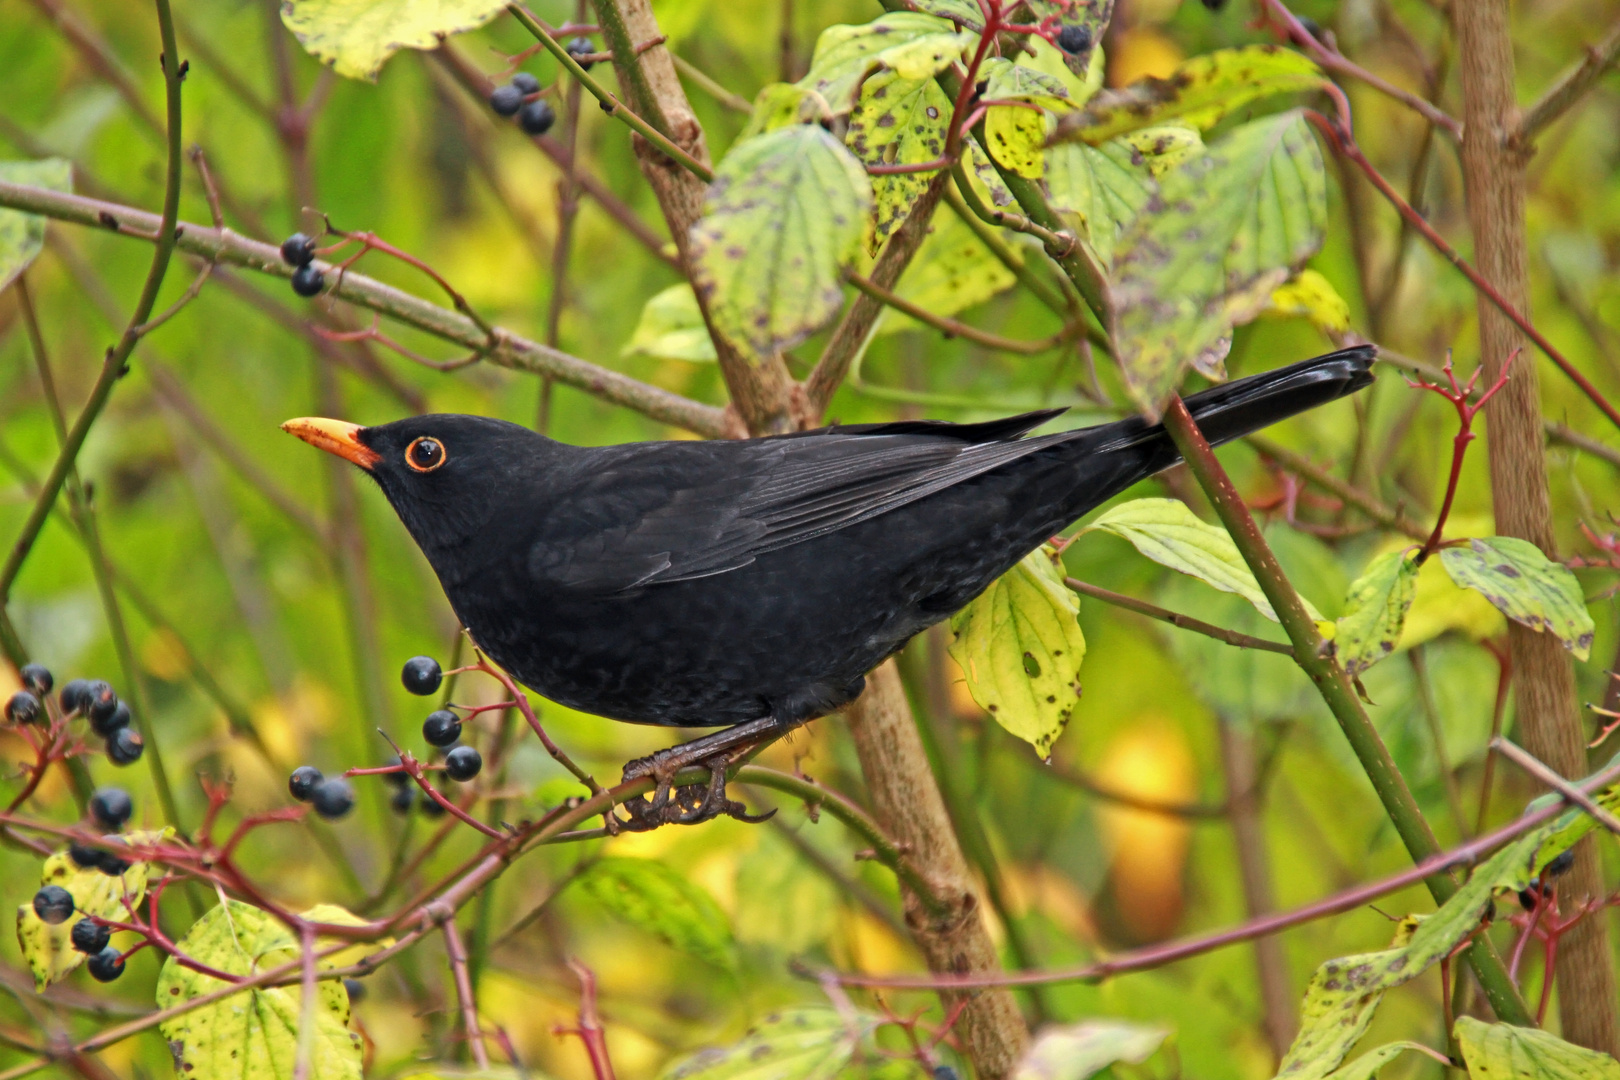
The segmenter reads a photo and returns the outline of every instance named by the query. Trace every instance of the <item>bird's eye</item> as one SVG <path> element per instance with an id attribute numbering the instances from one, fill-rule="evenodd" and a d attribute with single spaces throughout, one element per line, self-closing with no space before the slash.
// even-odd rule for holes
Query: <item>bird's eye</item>
<path id="1" fill-rule="evenodd" d="M 430 437 L 419 437 L 408 446 L 405 453 L 406 462 L 410 468 L 420 473 L 430 472 L 441 466 L 446 458 L 444 447 L 438 440 Z"/>

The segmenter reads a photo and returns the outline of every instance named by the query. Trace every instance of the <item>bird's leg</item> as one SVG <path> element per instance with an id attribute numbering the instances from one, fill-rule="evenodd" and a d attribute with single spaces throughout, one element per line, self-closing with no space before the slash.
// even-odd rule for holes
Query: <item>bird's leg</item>
<path id="1" fill-rule="evenodd" d="M 731 765 L 799 725 L 768 717 L 738 725 L 627 763 L 622 778 L 627 781 L 651 775 L 658 783 L 651 801 L 642 796 L 624 804 L 631 819 L 625 826 L 632 831 L 642 831 L 668 824 L 696 824 L 724 814 L 752 823 L 765 820 L 771 815 L 749 815 L 745 805 L 726 796 L 726 774 Z M 709 784 L 672 787 L 675 774 L 695 764 L 710 770 Z"/>

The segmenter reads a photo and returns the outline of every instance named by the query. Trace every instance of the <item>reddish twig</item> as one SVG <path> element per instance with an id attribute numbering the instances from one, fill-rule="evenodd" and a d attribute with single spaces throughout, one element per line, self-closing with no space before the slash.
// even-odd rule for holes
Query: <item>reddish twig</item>
<path id="1" fill-rule="evenodd" d="M 1454 438 L 1452 459 L 1447 486 L 1434 528 L 1415 558 L 1420 565 L 1441 547 L 1443 531 L 1454 501 L 1468 445 L 1477 437 L 1472 430 L 1472 422 L 1490 398 L 1507 383 L 1511 363 L 1522 350 L 1516 350 L 1506 360 L 1496 381 L 1474 400 L 1469 401 L 1483 368 L 1476 368 L 1465 385 L 1459 386 L 1454 374 L 1452 357 L 1448 351 L 1443 371 L 1450 385 L 1449 389 L 1421 380 L 1415 382 L 1407 380 L 1409 387 L 1433 391 L 1452 404 L 1459 418 L 1459 430 Z"/>
<path id="2" fill-rule="evenodd" d="M 440 914 L 436 905 L 433 914 L 440 916 L 447 956 L 451 967 L 462 1014 L 464 1034 L 470 1044 L 475 1063 L 479 1069 L 489 1070 L 490 1063 L 478 1019 L 476 1002 L 469 975 L 467 953 L 455 920 L 454 908 Z"/>
<path id="3" fill-rule="evenodd" d="M 578 978 L 581 985 L 581 1000 L 577 1024 L 573 1027 L 555 1026 L 552 1033 L 558 1036 L 569 1035 L 578 1037 L 584 1045 L 596 1080 L 615 1080 L 614 1070 L 605 1040 L 605 1033 L 598 1016 L 596 983 L 593 972 L 577 959 L 569 958 L 568 965 Z"/>

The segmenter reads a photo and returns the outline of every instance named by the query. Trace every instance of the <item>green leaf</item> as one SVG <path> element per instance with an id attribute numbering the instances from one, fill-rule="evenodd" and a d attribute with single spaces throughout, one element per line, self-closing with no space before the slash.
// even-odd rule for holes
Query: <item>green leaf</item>
<path id="1" fill-rule="evenodd" d="M 1084 1080 L 1116 1063 L 1140 1064 L 1155 1053 L 1171 1032 L 1166 1028 L 1108 1019 L 1095 1019 L 1043 1030 L 1016 1069 L 1013 1080 Z"/>
<path id="2" fill-rule="evenodd" d="M 1312 978 L 1301 1011 L 1300 1030 L 1279 1068 L 1278 1077 L 1290 1080 L 1322 1080 L 1332 1074 L 1367 1029 L 1384 993 L 1415 978 L 1443 958 L 1474 932 L 1497 890 L 1522 890 L 1540 869 L 1594 828 L 1591 817 L 1575 809 L 1514 840 L 1477 868 L 1450 899 L 1430 916 L 1408 916 L 1400 925 L 1392 949 L 1340 958 L 1322 963 Z M 1617 787 L 1609 787 L 1597 799 L 1609 806 L 1617 801 Z"/>
<path id="3" fill-rule="evenodd" d="M 998 206 L 1009 206 L 1016 200 L 975 136 L 964 140 L 962 162 L 965 167 L 971 183 L 982 201 Z"/>
<path id="4" fill-rule="evenodd" d="M 736 144 L 719 165 L 705 203 L 705 216 L 693 225 L 690 236 L 696 286 L 705 297 L 717 330 L 763 357 L 793 346 L 836 315 L 842 304 L 841 271 L 857 256 L 872 203 L 872 190 L 864 169 L 832 135 L 815 124 L 781 128 Z"/>
<path id="5" fill-rule="evenodd" d="M 821 117 L 824 113 L 820 96 L 796 84 L 772 83 L 763 87 L 755 97 L 749 122 L 738 136 L 739 143 L 754 136 L 786 126 L 811 122 Z"/>
<path id="6" fill-rule="evenodd" d="M 1236 594 L 1248 601 L 1267 619 L 1279 621 L 1272 607 L 1226 529 L 1201 521 L 1182 501 L 1166 498 L 1143 498 L 1119 504 L 1091 523 L 1087 528 L 1109 532 L 1130 542 L 1142 555 L 1169 568 L 1198 579 L 1219 590 Z M 1321 623 L 1322 617 L 1309 601 L 1301 598 L 1312 618 Z"/>
<path id="7" fill-rule="evenodd" d="M 1516 1027 L 1500 1023 L 1487 1023 L 1468 1016 L 1457 1018 L 1454 1031 L 1471 1080 L 1620 1080 L 1620 1062 L 1608 1054 L 1576 1046 L 1542 1030 Z"/>
<path id="8" fill-rule="evenodd" d="M 1158 190 L 1149 172 L 1136 163 L 1136 152 L 1117 140 L 1096 148 L 1081 144 L 1060 144 L 1045 150 L 1045 182 L 1053 208 L 1079 218 L 1079 234 L 1088 242 L 1105 268 L 1112 264 L 1118 237 Z"/>
<path id="9" fill-rule="evenodd" d="M 1374 558 L 1359 578 L 1351 584 L 1347 593 L 1343 615 L 1336 622 L 1336 630 L 1331 644 L 1346 672 L 1354 677 L 1394 651 L 1399 642 L 1406 614 L 1415 596 L 1419 566 L 1412 551 L 1392 551 Z"/>
<path id="10" fill-rule="evenodd" d="M 963 670 L 972 698 L 1006 730 L 1032 744 L 1043 759 L 1049 757 L 1051 747 L 1064 728 L 1081 693 L 1078 675 L 1087 647 L 1078 621 L 1079 597 L 1064 585 L 1060 559 L 1052 549 L 1045 547 L 1028 555 L 951 619 L 953 637 L 949 650 Z"/>
<path id="11" fill-rule="evenodd" d="M 0 292 L 4 291 L 18 275 L 28 267 L 42 250 L 46 228 L 46 217 L 0 208 Z M 61 158 L 49 158 L 36 161 L 0 161 L 0 182 L 39 187 L 61 192 L 72 192 L 72 167 L 70 162 Z"/>
<path id="12" fill-rule="evenodd" d="M 1303 118 L 1296 111 L 1256 121 L 1235 129 L 1200 155 L 1161 177 L 1161 190 L 1120 238 L 1111 283 L 1111 334 L 1130 395 L 1144 414 L 1155 419 L 1164 397 L 1175 389 L 1189 364 L 1211 373 L 1225 352 L 1233 327 L 1254 318 L 1277 286 L 1321 246 L 1326 220 L 1325 176 L 1319 149 Z"/>
<path id="13" fill-rule="evenodd" d="M 691 286 L 683 282 L 660 291 L 647 301 L 632 336 L 621 351 L 621 356 L 644 355 L 662 359 L 712 363 L 717 359 L 714 345 L 704 322 Z"/>
<path id="14" fill-rule="evenodd" d="M 1449 547 L 1441 550 L 1442 563 L 1456 585 L 1477 591 L 1508 618 L 1538 632 L 1551 632 L 1580 661 L 1588 658 L 1595 628 L 1578 581 L 1566 567 L 1550 561 L 1536 545 L 1521 539 L 1501 536 L 1470 540 L 1467 547 Z"/>
<path id="15" fill-rule="evenodd" d="M 992 106 L 986 112 L 984 133 L 990 153 L 1000 165 L 1025 178 L 1040 179 L 1044 173 L 1043 152 L 1046 129 L 1046 115 L 1038 109 L 1018 106 Z"/>
<path id="16" fill-rule="evenodd" d="M 385 61 L 402 47 L 429 50 L 438 48 L 445 37 L 482 26 L 508 6 L 501 0 L 282 0 L 281 20 L 311 55 L 332 66 L 339 75 L 373 82 Z"/>
<path id="17" fill-rule="evenodd" d="M 808 73 L 797 85 L 819 93 L 833 116 L 849 113 L 862 80 L 880 67 L 887 67 L 904 79 L 927 79 L 938 73 L 976 41 L 977 34 L 958 31 L 948 22 L 934 16 L 912 12 L 898 12 L 885 15 L 867 24 L 830 26 L 820 34 Z"/>
<path id="18" fill-rule="evenodd" d="M 1061 119 L 1054 140 L 1078 139 L 1096 145 L 1129 131 L 1176 120 L 1204 131 L 1256 99 L 1283 93 L 1295 93 L 1316 89 L 1326 81 L 1319 68 L 1302 54 L 1274 45 L 1260 45 L 1214 51 L 1187 59 L 1169 78 L 1148 77 L 1120 90 L 1097 92 L 1082 110 Z"/>
<path id="19" fill-rule="evenodd" d="M 850 1022 L 832 1008 L 815 1007 L 784 1011 L 769 1016 L 739 1042 L 727 1047 L 706 1049 L 666 1067 L 658 1080 L 828 1080 L 850 1061 L 859 1042 L 874 1026 L 872 1018 L 860 1013 Z"/>
<path id="20" fill-rule="evenodd" d="M 1199 131 L 1187 126 L 1173 123 L 1140 129 L 1126 134 L 1104 146 L 1121 143 L 1130 149 L 1132 164 L 1145 166 L 1150 174 L 1156 177 L 1204 152 L 1206 148 Z"/>
<path id="21" fill-rule="evenodd" d="M 987 101 L 1001 101 L 1016 100 L 1032 102 L 1047 108 L 1066 108 L 1072 106 L 1068 88 L 1058 77 L 1000 57 L 992 57 L 983 63 L 980 74 L 981 81 L 987 83 L 981 99 Z"/>
<path id="22" fill-rule="evenodd" d="M 158 1025 L 173 1054 L 178 1074 L 192 1080 L 290 1080 L 295 1071 L 302 1007 L 302 987 L 294 985 L 254 988 L 172 1018 Z M 178 943 L 180 950 L 199 962 L 231 975 L 242 976 L 281 966 L 299 959 L 298 943 L 285 926 L 260 909 L 232 899 L 201 917 Z M 317 985 L 309 1080 L 360 1080 L 362 1049 L 358 1034 L 348 1031 L 349 998 L 340 981 L 326 980 Z M 221 988 L 221 981 L 182 966 L 172 957 L 165 961 L 157 981 L 157 1007 L 165 1009 Z"/>
<path id="23" fill-rule="evenodd" d="M 1337 1069 L 1329 1075 L 1328 1080 L 1374 1080 L 1385 1066 L 1406 1051 L 1413 1050 L 1433 1055 L 1434 1051 L 1419 1043 L 1408 1041 L 1400 1041 L 1390 1043 L 1363 1054 L 1351 1062 Z"/>
<path id="24" fill-rule="evenodd" d="M 1012 286 L 1016 280 L 1015 276 L 978 237 L 970 227 L 953 213 L 935 216 L 933 227 L 899 281 L 895 292 L 936 315 L 950 316 L 986 300 Z M 917 321 L 895 309 L 887 309 L 879 325 L 879 333 L 889 333 L 918 327 Z"/>
<path id="25" fill-rule="evenodd" d="M 1055 77 L 1068 90 L 1068 107 L 1078 107 L 1090 99 L 1103 85 L 1106 65 L 1102 46 L 1093 46 L 1088 64 L 1072 70 L 1069 65 L 1072 58 L 1038 35 L 1029 35 L 1024 42 L 1033 54 L 1019 57 L 1018 64 Z"/>
<path id="26" fill-rule="evenodd" d="M 59 925 L 47 924 L 37 916 L 30 901 L 18 907 L 17 939 L 40 992 L 78 968 L 88 957 L 71 946 L 71 927 L 84 916 L 92 915 L 119 921 L 130 921 L 125 901 L 137 906 L 145 895 L 149 866 L 143 862 L 133 862 L 121 876 L 109 875 L 96 868 L 81 869 L 65 851 L 48 857 L 43 864 L 40 886 L 56 885 L 66 889 L 74 897 L 75 913 Z M 173 829 L 141 831 L 114 838 L 131 845 L 152 845 L 173 836 Z"/>
<path id="27" fill-rule="evenodd" d="M 733 935 L 727 918 L 709 893 L 661 862 L 651 859 L 608 857 L 595 862 L 578 880 L 595 901 L 623 921 L 656 936 L 675 949 L 729 971 L 735 964 Z"/>
<path id="28" fill-rule="evenodd" d="M 1312 269 L 1304 269 L 1292 279 L 1273 291 L 1263 312 L 1263 316 L 1280 318 L 1305 317 L 1329 336 L 1346 333 L 1350 327 L 1350 312 L 1348 304 L 1323 275 Z"/>
<path id="29" fill-rule="evenodd" d="M 851 115 L 845 144 L 864 165 L 912 165 L 937 160 L 943 152 L 946 132 L 953 105 L 933 78 L 907 79 L 892 71 L 882 71 L 865 80 L 859 102 Z M 880 174 L 870 177 L 875 200 L 875 227 L 870 243 L 875 253 L 894 228 L 903 221 L 934 177 L 931 173 Z"/>

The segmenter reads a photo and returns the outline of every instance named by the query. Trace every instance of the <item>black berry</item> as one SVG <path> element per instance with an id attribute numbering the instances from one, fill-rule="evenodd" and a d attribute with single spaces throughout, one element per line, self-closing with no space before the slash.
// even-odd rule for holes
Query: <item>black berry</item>
<path id="1" fill-rule="evenodd" d="M 65 684 L 59 696 L 59 704 L 64 713 L 68 715 L 76 714 L 88 705 L 88 692 L 90 684 L 87 680 L 79 679 L 74 679 Z"/>
<path id="2" fill-rule="evenodd" d="M 309 298 L 318 295 L 324 287 L 324 276 L 321 270 L 312 263 L 307 263 L 298 267 L 291 276 L 291 284 L 294 292 L 303 297 Z"/>
<path id="3" fill-rule="evenodd" d="M 1573 850 L 1566 850 L 1547 863 L 1542 872 L 1549 877 L 1561 876 L 1566 873 L 1572 868 L 1574 860 Z"/>
<path id="4" fill-rule="evenodd" d="M 93 955 L 100 953 L 110 945 L 111 929 L 104 925 L 100 925 L 85 917 L 74 924 L 70 933 L 71 943 L 74 949 L 82 953 Z"/>
<path id="5" fill-rule="evenodd" d="M 110 850 L 102 849 L 97 852 L 97 867 L 101 872 L 110 876 L 121 876 L 128 868 L 131 862 L 118 856 Z M 119 839 L 115 836 L 107 836 L 102 839 L 111 843 L 117 843 Z"/>
<path id="6" fill-rule="evenodd" d="M 489 104 L 495 113 L 504 117 L 510 117 L 516 114 L 522 106 L 525 95 L 521 89 L 513 85 L 502 85 L 494 89 L 489 96 Z"/>
<path id="7" fill-rule="evenodd" d="M 115 831 L 120 830 L 133 814 L 133 805 L 131 797 L 123 789 L 115 787 L 104 787 L 95 791 L 89 802 L 89 811 L 92 818 L 101 827 Z"/>
<path id="8" fill-rule="evenodd" d="M 1322 31 L 1319 25 L 1314 20 L 1304 16 L 1296 16 L 1302 29 L 1312 38 L 1318 40 L 1322 39 Z"/>
<path id="9" fill-rule="evenodd" d="M 933 1068 L 932 1073 L 933 1080 L 958 1080 L 958 1074 L 954 1067 L 948 1064 L 941 1063 Z"/>
<path id="10" fill-rule="evenodd" d="M 474 747 L 462 745 L 456 747 L 449 751 L 445 758 L 445 772 L 453 780 L 460 782 L 470 781 L 478 775 L 482 767 L 482 757 Z"/>
<path id="11" fill-rule="evenodd" d="M 108 737 L 119 730 L 128 727 L 132 721 L 132 715 L 127 703 L 120 700 L 110 715 L 103 720 L 97 720 L 93 714 L 90 720 L 90 726 L 95 733 L 104 737 Z"/>
<path id="12" fill-rule="evenodd" d="M 101 851 L 97 848 L 88 845 L 75 843 L 70 846 L 68 854 L 74 865 L 80 869 L 89 869 L 96 868 L 100 863 Z"/>
<path id="13" fill-rule="evenodd" d="M 282 257 L 288 264 L 299 267 L 309 264 L 315 257 L 315 240 L 299 231 L 286 239 L 280 247 Z"/>
<path id="14" fill-rule="evenodd" d="M 123 955 L 116 949 L 109 946 L 89 959 L 87 968 L 94 979 L 104 983 L 114 981 L 123 974 L 125 963 Z"/>
<path id="15" fill-rule="evenodd" d="M 1057 35 L 1055 43 L 1059 49 L 1070 55 L 1077 55 L 1090 47 L 1093 41 L 1091 28 L 1078 24 L 1064 25 Z"/>
<path id="16" fill-rule="evenodd" d="M 428 744 L 437 747 L 448 747 L 459 739 L 462 727 L 461 722 L 455 714 L 447 710 L 436 710 L 428 715 L 423 724 L 423 737 Z"/>
<path id="17" fill-rule="evenodd" d="M 401 770 L 384 774 L 386 781 L 397 788 L 408 788 L 413 786 L 412 778 L 405 771 Z M 389 766 L 398 766 L 402 763 L 397 755 L 391 755 L 384 765 Z"/>
<path id="18" fill-rule="evenodd" d="M 523 71 L 519 71 L 512 76 L 511 85 L 526 95 L 537 93 L 541 88 L 539 80 L 531 73 Z"/>
<path id="19" fill-rule="evenodd" d="M 29 663 L 21 667 L 19 674 L 24 686 L 42 699 L 46 697 L 53 688 L 54 680 L 51 672 L 41 664 Z"/>
<path id="20" fill-rule="evenodd" d="M 289 776 L 288 789 L 293 798 L 302 802 L 310 801 L 315 791 L 324 781 L 324 775 L 315 766 L 303 765 L 295 769 Z"/>
<path id="21" fill-rule="evenodd" d="M 415 787 L 398 787 L 390 798 L 390 806 L 396 812 L 403 815 L 409 813 L 415 804 L 416 792 Z"/>
<path id="22" fill-rule="evenodd" d="M 74 899 L 66 889 L 56 885 L 48 885 L 41 888 L 33 897 L 33 908 L 38 917 L 47 924 L 57 925 L 62 923 L 73 914 L 75 907 Z"/>
<path id="23" fill-rule="evenodd" d="M 335 778 L 323 782 L 316 787 L 311 797 L 311 801 L 318 815 L 329 820 L 336 820 L 346 815 L 353 808 L 354 800 L 353 789 L 347 781 Z"/>
<path id="24" fill-rule="evenodd" d="M 425 794 L 420 801 L 420 809 L 422 814 L 427 817 L 434 818 L 442 817 L 446 812 L 445 808 L 435 799 Z"/>
<path id="25" fill-rule="evenodd" d="M 442 672 L 439 664 L 434 658 L 426 656 L 416 656 L 407 661 L 402 670 L 402 683 L 407 691 L 418 696 L 427 696 L 438 690 L 442 680 Z"/>
<path id="26" fill-rule="evenodd" d="M 119 700 L 111 685 L 101 679 L 89 682 L 86 692 L 84 710 L 93 723 L 104 722 L 110 718 L 117 708 Z"/>
<path id="27" fill-rule="evenodd" d="M 1213 12 L 1219 12 L 1225 7 L 1227 0 L 1202 0 L 1203 5 L 1209 10 Z"/>
<path id="28" fill-rule="evenodd" d="M 116 730 L 106 738 L 105 747 L 109 759 L 116 765 L 122 767 L 132 764 L 139 760 L 144 751 L 144 740 L 139 733 L 130 728 L 126 727 Z"/>
<path id="29" fill-rule="evenodd" d="M 39 698 L 29 691 L 23 690 L 13 694 L 5 705 L 5 715 L 8 722 L 16 724 L 31 725 L 39 722 L 45 717 L 45 710 Z"/>
<path id="30" fill-rule="evenodd" d="M 532 136 L 544 135 L 555 123 L 555 114 L 550 104 L 542 100 L 537 100 L 525 104 L 518 114 L 519 125 L 524 132 Z"/>
<path id="31" fill-rule="evenodd" d="M 358 1003 L 366 997 L 366 989 L 363 983 L 353 978 L 344 978 L 343 984 L 351 1004 Z"/>
<path id="32" fill-rule="evenodd" d="M 588 71 L 596 61 L 583 58 L 594 53 L 596 48 L 590 39 L 586 37 L 576 37 L 567 42 L 565 48 L 568 53 L 576 59 L 582 69 Z"/>

